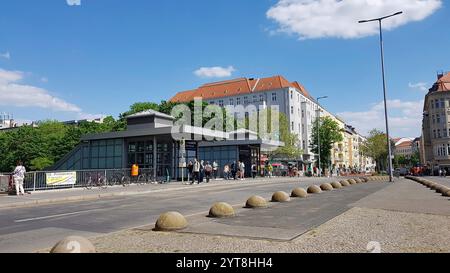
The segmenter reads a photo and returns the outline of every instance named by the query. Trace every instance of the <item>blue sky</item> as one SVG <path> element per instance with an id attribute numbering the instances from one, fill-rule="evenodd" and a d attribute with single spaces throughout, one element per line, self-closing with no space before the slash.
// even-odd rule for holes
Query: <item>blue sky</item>
<path id="1" fill-rule="evenodd" d="M 323 103 L 330 111 L 341 116 L 364 134 L 371 128 L 383 126 L 380 104 L 382 97 L 378 37 L 371 27 L 352 30 L 354 19 L 364 16 L 378 16 L 405 7 L 406 13 L 400 21 L 393 20 L 385 33 L 388 96 L 391 107 L 392 130 L 394 135 L 412 137 L 420 135 L 420 117 L 425 87 L 429 88 L 435 80 L 437 70 L 450 71 L 448 50 L 450 43 L 450 10 L 444 1 L 432 0 L 378 0 L 379 8 L 369 9 L 360 4 L 365 0 L 350 0 L 350 6 L 339 7 L 337 0 L 328 11 L 336 14 L 321 14 L 328 18 L 334 18 L 332 22 L 320 21 L 310 2 L 321 5 L 335 1 L 277 0 L 196 0 L 134 1 L 112 0 L 81 0 L 81 5 L 68 5 L 66 0 L 39 1 L 19 0 L 4 0 L 0 4 L 0 112 L 9 112 L 22 121 L 45 119 L 67 120 L 98 115 L 110 115 L 117 116 L 135 102 L 167 100 L 177 92 L 195 88 L 203 83 L 238 77 L 261 77 L 279 75 L 301 82 L 313 96 L 329 95 L 329 99 Z M 229 77 L 202 77 L 194 73 L 202 67 L 233 67 Z M 342 8 L 354 18 L 343 17 Z"/>

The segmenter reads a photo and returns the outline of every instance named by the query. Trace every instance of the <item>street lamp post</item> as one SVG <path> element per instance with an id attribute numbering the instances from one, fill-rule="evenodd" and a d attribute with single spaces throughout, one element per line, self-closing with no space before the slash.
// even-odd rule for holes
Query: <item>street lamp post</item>
<path id="1" fill-rule="evenodd" d="M 317 100 L 317 107 L 318 105 L 317 114 L 317 129 L 318 147 L 318 174 L 320 178 L 321 176 L 321 161 L 320 144 L 320 106 L 319 102 L 321 99 L 325 99 L 329 97 L 328 96 L 324 96 L 322 97 L 318 97 Z"/>
<path id="2" fill-rule="evenodd" d="M 384 47 L 383 43 L 382 24 L 382 20 L 399 15 L 400 15 L 404 12 L 397 12 L 397 13 L 390 15 L 382 17 L 369 20 L 363 20 L 358 22 L 361 23 L 365 23 L 377 21 L 379 22 L 380 43 L 381 53 L 382 74 L 383 84 L 384 103 L 386 130 L 388 150 L 389 156 L 388 160 L 389 166 L 389 178 L 390 182 L 393 182 L 392 163 L 392 150 L 390 140 L 389 130 L 388 115 L 387 107 L 386 90 L 385 70 L 384 57 Z"/>

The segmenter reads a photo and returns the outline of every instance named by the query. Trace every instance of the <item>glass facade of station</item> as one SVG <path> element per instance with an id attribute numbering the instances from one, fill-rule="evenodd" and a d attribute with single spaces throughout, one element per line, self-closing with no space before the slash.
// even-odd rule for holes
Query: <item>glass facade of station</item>
<path id="1" fill-rule="evenodd" d="M 128 127 L 126 131 L 105 133 L 85 136 L 77 147 L 52 167 L 52 170 L 60 171 L 79 170 L 107 170 L 130 169 L 132 165 L 137 164 L 139 168 L 159 178 L 168 176 L 174 180 L 180 180 L 182 176 L 186 177 L 186 169 L 180 164 L 183 154 L 186 163 L 195 159 L 201 160 L 212 163 L 216 161 L 219 166 L 219 176 L 223 176 L 223 169 L 225 165 L 229 165 L 239 160 L 244 162 L 246 166 L 246 175 L 251 175 L 251 165 L 255 164 L 260 167 L 262 140 L 249 140 L 248 133 L 241 141 L 237 138 L 215 141 L 195 140 L 185 140 L 184 153 L 180 148 L 180 142 L 173 139 L 172 134 L 173 118 L 157 112 L 143 112 L 127 118 Z M 188 133 L 194 139 L 194 135 L 193 130 Z"/>

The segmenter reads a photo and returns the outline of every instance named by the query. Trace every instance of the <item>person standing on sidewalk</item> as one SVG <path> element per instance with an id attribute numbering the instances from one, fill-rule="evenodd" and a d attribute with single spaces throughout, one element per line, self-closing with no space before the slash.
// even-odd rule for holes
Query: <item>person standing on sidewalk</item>
<path id="1" fill-rule="evenodd" d="M 187 181 L 190 181 L 188 180 L 193 179 L 193 162 L 191 161 L 190 160 L 187 166 L 188 173 L 188 177 Z"/>
<path id="2" fill-rule="evenodd" d="M 209 182 L 211 178 L 211 175 L 213 171 L 213 168 L 209 161 L 207 162 L 206 163 L 206 164 L 204 168 L 205 170 L 206 183 L 210 183 Z"/>
<path id="3" fill-rule="evenodd" d="M 224 167 L 224 178 L 225 180 L 229 180 L 230 178 L 229 179 L 230 173 L 230 168 L 228 164 L 227 163 Z"/>
<path id="4" fill-rule="evenodd" d="M 198 183 L 200 183 L 198 184 L 203 183 L 205 175 L 205 167 L 203 159 L 202 161 L 201 159 L 200 164 L 199 180 Z"/>
<path id="5" fill-rule="evenodd" d="M 218 169 L 219 167 L 218 163 L 214 160 L 212 166 L 214 179 L 217 180 Z"/>
<path id="6" fill-rule="evenodd" d="M 26 171 L 26 169 L 23 165 L 21 161 L 19 161 L 18 160 L 17 165 L 13 173 L 13 178 L 16 190 L 16 194 L 19 195 L 23 195 L 25 194 L 23 185 Z"/>
<path id="7" fill-rule="evenodd" d="M 200 168 L 200 164 L 197 159 L 195 159 L 193 165 L 193 172 L 191 185 L 193 184 L 197 184 L 196 180 L 199 180 L 200 176 L 199 177 Z"/>
<path id="8" fill-rule="evenodd" d="M 252 173 L 253 180 L 254 179 L 256 179 L 257 173 L 257 167 L 255 163 L 253 163 L 251 167 Z"/>

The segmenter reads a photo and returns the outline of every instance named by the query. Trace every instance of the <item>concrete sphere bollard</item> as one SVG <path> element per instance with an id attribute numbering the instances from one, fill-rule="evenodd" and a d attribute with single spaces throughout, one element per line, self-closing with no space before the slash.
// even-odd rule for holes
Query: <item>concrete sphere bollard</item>
<path id="1" fill-rule="evenodd" d="M 308 195 L 307 191 L 305 189 L 301 188 L 297 188 L 293 190 L 291 194 L 291 197 L 300 198 L 306 198 Z"/>
<path id="2" fill-rule="evenodd" d="M 333 186 L 332 185 L 328 183 L 325 183 L 320 186 L 321 190 L 326 191 L 331 191 L 333 190 Z"/>
<path id="3" fill-rule="evenodd" d="M 442 185 L 438 187 L 437 186 L 436 191 L 438 193 L 442 193 L 440 194 L 445 193 L 447 193 L 445 192 L 450 191 L 450 188 L 447 187 L 443 185 Z"/>
<path id="4" fill-rule="evenodd" d="M 308 187 L 307 192 L 307 193 L 316 194 L 322 193 L 322 191 L 320 187 L 316 185 L 312 185 Z"/>
<path id="5" fill-rule="evenodd" d="M 437 187 L 441 186 L 439 184 L 435 183 L 433 183 L 430 187 L 431 190 L 436 190 L 437 188 Z"/>
<path id="6" fill-rule="evenodd" d="M 60 241 L 51 249 L 50 253 L 95 253 L 96 251 L 94 246 L 88 239 L 78 236 L 69 236 Z"/>
<path id="7" fill-rule="evenodd" d="M 272 202 L 288 202 L 290 201 L 290 197 L 287 193 L 282 191 L 277 191 L 279 192 L 275 192 L 272 196 Z"/>
<path id="8" fill-rule="evenodd" d="M 209 215 L 210 217 L 219 218 L 235 217 L 235 212 L 232 206 L 227 203 L 221 202 L 220 202 L 213 204 L 214 205 L 210 208 Z"/>
<path id="9" fill-rule="evenodd" d="M 263 197 L 259 196 L 252 196 L 247 200 L 246 205 L 247 208 L 265 208 L 268 206 L 267 203 L 267 202 Z"/>
<path id="10" fill-rule="evenodd" d="M 347 180 L 344 180 L 339 182 L 343 187 L 347 187 L 351 185 L 350 184 Z"/>
<path id="11" fill-rule="evenodd" d="M 450 190 L 448 191 L 443 193 L 442 195 L 448 197 L 450 197 Z"/>
<path id="12" fill-rule="evenodd" d="M 361 178 L 360 178 L 363 183 L 367 183 L 369 181 L 368 178 L 364 177 L 363 177 Z"/>
<path id="13" fill-rule="evenodd" d="M 361 179 L 357 178 L 355 179 L 353 180 L 355 180 L 357 184 L 363 183 L 363 181 Z"/>
<path id="14" fill-rule="evenodd" d="M 350 185 L 354 185 L 357 184 L 355 180 L 353 179 L 348 179 L 350 180 L 346 180 L 348 181 Z"/>
<path id="15" fill-rule="evenodd" d="M 172 231 L 181 230 L 187 227 L 188 224 L 187 221 L 183 215 L 177 212 L 168 212 L 160 215 L 155 225 L 155 230 L 158 231 Z"/>
<path id="16" fill-rule="evenodd" d="M 332 182 L 331 184 L 334 189 L 341 189 L 343 187 L 341 183 L 339 182 Z"/>

